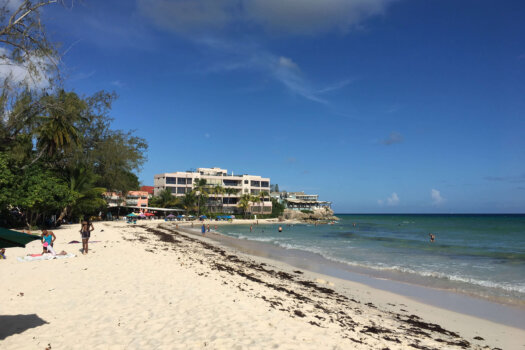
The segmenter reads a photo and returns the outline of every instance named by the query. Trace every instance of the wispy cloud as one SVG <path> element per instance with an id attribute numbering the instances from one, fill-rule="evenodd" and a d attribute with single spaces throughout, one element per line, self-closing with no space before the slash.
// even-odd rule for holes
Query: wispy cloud
<path id="1" fill-rule="evenodd" d="M 401 143 L 404 141 L 404 137 L 398 132 L 393 131 L 393 132 L 390 133 L 389 137 L 380 141 L 381 144 L 389 146 L 397 143 Z"/>
<path id="2" fill-rule="evenodd" d="M 522 175 L 514 176 L 489 176 L 485 177 L 485 180 L 497 182 L 517 183 L 524 183 L 525 181 L 525 174 L 520 174 Z"/>
<path id="3" fill-rule="evenodd" d="M 97 70 L 92 70 L 92 71 L 85 73 L 87 72 L 79 72 L 71 75 L 69 79 L 72 81 L 75 81 L 88 79 L 95 75 L 96 71 Z"/>
<path id="4" fill-rule="evenodd" d="M 435 189 L 431 189 L 431 194 L 432 202 L 434 205 L 438 205 L 443 203 L 447 200 L 441 196 L 440 191 L 439 191 Z"/>
<path id="5" fill-rule="evenodd" d="M 399 204 L 400 200 L 400 199 L 397 193 L 395 192 L 393 192 L 386 200 L 380 199 L 377 201 L 380 206 L 381 204 L 381 206 L 385 204 L 389 206 L 396 206 Z"/>
<path id="6" fill-rule="evenodd" d="M 119 80 L 113 80 L 115 81 L 111 81 L 110 84 L 119 88 L 121 88 L 125 87 L 125 84 Z"/>
<path id="7" fill-rule="evenodd" d="M 258 71 L 283 85 L 287 90 L 293 94 L 312 101 L 323 104 L 330 104 L 327 100 L 321 97 L 322 94 L 345 86 L 349 83 L 338 83 L 326 88 L 318 88 L 308 79 L 301 69 L 298 63 L 291 58 L 272 54 L 259 46 L 252 43 L 248 44 L 232 42 L 222 39 L 207 37 L 196 40 L 197 43 L 210 49 L 219 56 L 226 56 L 227 58 L 222 61 L 215 62 L 210 66 L 203 69 L 199 69 L 199 73 L 214 73 L 229 72 L 241 70 L 249 70 Z"/>
<path id="8" fill-rule="evenodd" d="M 325 0 L 321 1 L 304 0 L 160 0 L 136 0 L 139 12 L 150 19 L 157 25 L 183 35 L 207 34 L 218 31 L 227 32 L 257 30 L 284 35 L 315 35 L 328 32 L 347 32 L 353 28 L 358 26 L 365 20 L 371 17 L 383 14 L 388 6 L 394 0 Z"/>

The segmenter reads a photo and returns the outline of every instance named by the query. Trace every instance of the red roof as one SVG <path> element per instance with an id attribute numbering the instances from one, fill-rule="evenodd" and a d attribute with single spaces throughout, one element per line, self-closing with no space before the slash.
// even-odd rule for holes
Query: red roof
<path id="1" fill-rule="evenodd" d="M 154 190 L 154 186 L 141 186 L 140 190 L 143 191 L 149 192 L 147 193 L 149 194 L 153 194 Z"/>

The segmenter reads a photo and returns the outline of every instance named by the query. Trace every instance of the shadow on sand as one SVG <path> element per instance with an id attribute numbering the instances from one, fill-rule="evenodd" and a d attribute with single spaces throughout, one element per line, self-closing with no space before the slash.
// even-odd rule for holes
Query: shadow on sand
<path id="1" fill-rule="evenodd" d="M 43 325 L 48 323 L 35 314 L 30 314 L 26 315 L 0 315 L 0 341 L 12 335 L 22 333 L 27 330 L 33 328 Z"/>

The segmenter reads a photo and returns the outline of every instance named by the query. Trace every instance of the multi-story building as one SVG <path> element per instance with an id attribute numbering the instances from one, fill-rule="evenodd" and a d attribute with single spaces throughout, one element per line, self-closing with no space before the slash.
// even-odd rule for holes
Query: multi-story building
<path id="1" fill-rule="evenodd" d="M 148 199 L 151 199 L 153 195 L 154 191 L 154 187 L 152 186 L 141 186 L 140 189 L 140 191 L 146 191 L 148 194 Z"/>
<path id="2" fill-rule="evenodd" d="M 127 206 L 147 207 L 148 205 L 148 192 L 146 191 L 128 191 L 126 195 L 125 201 Z"/>
<path id="3" fill-rule="evenodd" d="M 124 206 L 125 204 L 124 198 L 118 193 L 116 192 L 107 192 L 103 193 L 103 196 L 106 201 L 108 205 L 108 207 L 115 207 Z"/>
<path id="4" fill-rule="evenodd" d="M 313 211 L 314 209 L 331 208 L 331 202 L 325 201 L 318 201 L 318 194 L 306 194 L 303 192 L 289 192 L 284 191 L 280 192 L 272 192 L 270 197 L 277 199 L 281 203 L 283 203 L 287 209 L 296 210 L 302 210 Z"/>
<path id="5" fill-rule="evenodd" d="M 182 196 L 186 193 L 194 190 L 194 185 L 198 179 L 205 179 L 207 187 L 211 188 L 219 186 L 225 189 L 230 189 L 231 193 L 215 194 L 209 190 L 209 202 L 210 206 L 215 206 L 215 210 L 230 213 L 239 212 L 238 205 L 240 198 L 243 194 L 247 194 L 258 196 L 264 191 L 269 194 L 270 190 L 270 178 L 266 178 L 256 175 L 240 175 L 228 174 L 227 169 L 215 168 L 199 168 L 195 171 L 191 171 L 167 173 L 159 174 L 154 176 L 154 195 L 158 195 L 162 190 L 167 189 L 175 196 Z M 253 214 L 261 213 L 270 214 L 272 210 L 271 200 L 268 195 L 259 202 L 252 203 L 250 210 Z"/>

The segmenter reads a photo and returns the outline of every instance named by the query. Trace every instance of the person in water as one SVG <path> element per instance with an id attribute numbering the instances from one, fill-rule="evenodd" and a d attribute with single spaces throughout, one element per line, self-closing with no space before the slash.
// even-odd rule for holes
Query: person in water
<path id="1" fill-rule="evenodd" d="M 282 227 L 280 226 L 279 225 L 278 232 L 282 232 Z"/>
<path id="2" fill-rule="evenodd" d="M 41 253 L 46 253 L 47 251 L 47 246 L 49 246 L 53 247 L 56 237 L 53 232 L 46 230 L 48 229 L 43 229 L 42 232 L 41 236 L 41 240 L 43 245 L 43 252 Z M 44 245 L 44 243 L 47 243 L 47 245 Z"/>
<path id="3" fill-rule="evenodd" d="M 81 230 L 80 230 L 82 241 L 82 250 L 84 256 L 88 253 L 88 242 L 90 237 L 90 233 L 94 230 L 94 228 L 92 224 L 89 220 L 83 220 L 81 224 Z"/>
<path id="4" fill-rule="evenodd" d="M 435 240 L 435 235 L 434 235 L 431 233 L 429 233 L 430 238 L 430 242 L 433 243 Z"/>

